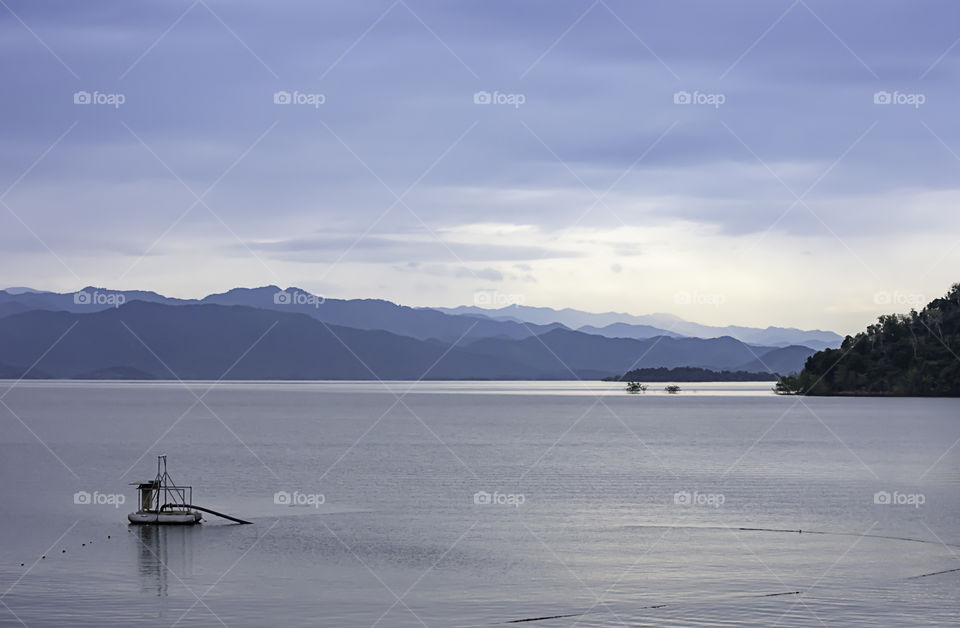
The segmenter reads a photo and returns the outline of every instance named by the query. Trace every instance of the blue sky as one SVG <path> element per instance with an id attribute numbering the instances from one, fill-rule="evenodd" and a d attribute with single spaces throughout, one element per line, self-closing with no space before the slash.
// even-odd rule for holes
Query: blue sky
<path id="1" fill-rule="evenodd" d="M 603 311 L 669 312 L 707 324 L 787 325 L 854 332 L 883 312 L 905 309 L 944 293 L 960 269 L 960 131 L 955 114 L 960 88 L 960 7 L 954 2 L 591 2 L 301 2 L 196 1 L 81 3 L 0 1 L 3 97 L 0 101 L 0 283 L 64 291 L 91 284 L 118 289 L 141 288 L 189 298 L 242 285 L 296 285 L 330 297 L 381 297 L 412 305 L 470 305 L 478 299 Z"/>

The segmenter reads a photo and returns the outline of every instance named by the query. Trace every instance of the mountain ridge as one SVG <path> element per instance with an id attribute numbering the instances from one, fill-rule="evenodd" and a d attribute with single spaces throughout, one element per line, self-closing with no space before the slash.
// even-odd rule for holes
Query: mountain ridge
<path id="1" fill-rule="evenodd" d="M 744 342 L 778 346 L 813 343 L 815 349 L 838 347 L 844 338 L 840 334 L 826 330 L 803 330 L 795 328 L 772 326 L 761 328 L 733 325 L 723 327 L 703 325 L 685 320 L 675 315 L 660 313 L 641 315 L 611 312 L 595 313 L 569 308 L 559 309 L 518 305 L 511 305 L 497 309 L 488 309 L 475 306 L 460 306 L 453 308 L 433 308 L 446 313 L 483 316 L 495 319 L 508 318 L 534 323 L 541 323 L 546 320 L 552 320 L 573 329 L 590 328 L 601 330 L 611 325 L 626 325 L 657 328 L 667 333 L 688 337 L 711 338 L 731 336 Z"/>
<path id="2" fill-rule="evenodd" d="M 152 291 L 114 291 L 89 285 L 74 293 L 54 293 L 50 292 L 11 294 L 0 290 L 0 317 L 31 309 L 88 313 L 102 311 L 128 302 L 139 301 L 181 306 L 203 304 L 240 305 L 284 312 L 297 312 L 327 323 L 361 329 L 382 330 L 423 340 L 434 339 L 451 342 L 463 339 L 502 336 L 517 338 L 527 337 L 558 326 L 496 321 L 457 316 L 399 305 L 384 299 L 325 299 L 295 287 L 282 288 L 271 285 L 255 288 L 234 288 L 225 292 L 211 294 L 199 299 L 183 299 L 168 297 Z"/>
<path id="3" fill-rule="evenodd" d="M 12 374 L 29 364 L 54 378 L 111 377 L 142 373 L 144 378 L 179 379 L 505 379 L 597 379 L 640 367 L 692 366 L 728 370 L 778 348 L 747 345 L 731 337 L 711 339 L 657 337 L 648 339 L 612 339 L 559 327 L 543 331 L 540 335 L 516 339 L 503 336 L 461 339 L 451 343 L 434 339 L 422 340 L 382 330 L 368 330 L 331 324 L 300 313 L 212 303 L 174 305 L 145 301 L 135 301 L 87 314 L 37 309 L 0 318 L 0 359 Z"/>
<path id="4" fill-rule="evenodd" d="M 364 329 L 381 329 L 421 339 L 437 338 L 451 343 L 465 335 L 469 338 L 504 336 L 515 338 L 531 337 L 552 328 L 565 327 L 607 337 L 650 338 L 659 335 L 706 338 L 733 337 L 747 343 L 785 347 L 797 344 L 820 350 L 839 346 L 843 338 L 834 332 L 769 326 L 765 328 L 739 326 L 713 327 L 690 322 L 671 314 L 634 315 L 614 312 L 594 313 L 568 308 L 559 309 L 516 305 L 498 309 L 487 309 L 471 306 L 452 308 L 403 306 L 384 299 L 325 299 L 293 286 L 283 289 L 274 285 L 253 288 L 237 287 L 224 292 L 210 294 L 200 299 L 182 299 L 142 290 L 118 291 L 88 286 L 75 293 L 57 293 L 24 288 L 0 291 L 0 317 L 31 309 L 53 309 L 80 313 L 102 310 L 117 305 L 110 301 L 111 295 L 122 295 L 124 302 L 137 300 L 176 305 L 207 303 L 241 305 L 281 311 L 298 311 L 325 322 Z M 288 303 L 279 303 L 274 300 L 281 294 L 288 295 Z M 86 295 L 87 303 L 76 303 L 76 295 Z"/>

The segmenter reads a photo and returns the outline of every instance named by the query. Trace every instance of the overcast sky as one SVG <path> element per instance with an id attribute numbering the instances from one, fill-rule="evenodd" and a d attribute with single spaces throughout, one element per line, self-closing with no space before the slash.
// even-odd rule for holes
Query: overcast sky
<path id="1" fill-rule="evenodd" d="M 193 297 L 238 286 L 293 285 L 331 297 L 380 297 L 411 305 L 471 305 L 477 300 L 636 313 L 669 312 L 700 323 L 791 326 L 855 332 L 883 312 L 902 311 L 940 295 L 960 277 L 960 79 L 960 6 L 957 2 L 797 1 L 716 2 L 530 1 L 327 1 L 167 0 L 162 2 L 1 0 L 0 9 L 3 97 L 0 101 L 0 284 L 70 292 L 88 284 Z"/>

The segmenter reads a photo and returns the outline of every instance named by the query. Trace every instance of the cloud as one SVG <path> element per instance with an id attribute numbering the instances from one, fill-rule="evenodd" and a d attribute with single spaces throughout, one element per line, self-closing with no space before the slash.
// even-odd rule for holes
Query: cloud
<path id="1" fill-rule="evenodd" d="M 590 309 L 602 290 L 617 295 L 610 309 L 653 307 L 629 300 L 622 286 L 598 286 L 598 275 L 629 281 L 633 272 L 673 275 L 726 266 L 720 290 L 736 296 L 741 282 L 763 285 L 772 259 L 807 303 L 820 296 L 822 279 L 805 274 L 805 250 L 825 257 L 833 268 L 853 267 L 872 283 L 917 262 L 873 252 L 944 249 L 919 292 L 938 294 L 953 251 L 940 238 L 960 230 L 956 173 L 960 131 L 954 122 L 960 57 L 950 54 L 960 10 L 954 3 L 911 6 L 857 0 L 841 3 L 776 3 L 691 1 L 522 4 L 478 2 L 288 2 L 281 11 L 249 0 L 226 3 L 134 3 L 106 0 L 95 13 L 76 2 L 52 8 L 42 3 L 10 2 L 29 30 L 16 20 L 0 21 L 0 51 L 17 62 L 4 69 L 0 192 L 18 217 L 0 210 L 0 264 L 35 274 L 12 282 L 48 287 L 74 281 L 66 267 L 107 285 L 147 250 L 150 258 L 124 279 L 187 287 L 173 292 L 199 292 L 215 283 L 244 284 L 251 273 L 284 285 L 332 266 L 325 293 L 364 287 L 372 293 L 394 290 L 363 264 L 391 273 L 411 262 L 421 264 L 418 282 L 429 276 L 424 268 L 443 269 L 435 285 L 398 284 L 397 300 L 463 297 L 449 272 L 480 273 L 485 280 L 535 287 L 539 298 Z M 80 90 L 124 93 L 121 108 L 74 105 L 73 93 Z M 924 94 L 922 107 L 874 104 L 875 91 Z M 279 90 L 324 95 L 321 106 L 274 104 Z M 521 107 L 473 103 L 480 90 L 525 96 Z M 724 95 L 722 106 L 676 105 L 678 91 Z M 807 311 L 822 327 L 841 317 L 840 308 Z M 774 316 L 762 294 L 751 307 Z M 30 30 L 63 60 L 62 65 Z"/>
<path id="2" fill-rule="evenodd" d="M 503 273 L 495 269 L 488 267 L 475 270 L 460 267 L 456 271 L 455 276 L 459 278 L 467 278 L 471 277 L 483 280 L 501 282 L 504 278 Z"/>
<path id="3" fill-rule="evenodd" d="M 544 247 L 489 243 L 470 243 L 434 239 L 429 236 L 401 239 L 379 236 L 368 236 L 359 238 L 341 237 L 314 237 L 275 241 L 263 241 L 246 243 L 253 250 L 267 253 L 278 258 L 305 261 L 319 261 L 332 262 L 342 257 L 350 262 L 377 263 L 404 260 L 413 263 L 435 262 L 440 261 L 449 263 L 530 260 L 540 260 L 575 257 L 581 254 L 575 251 L 548 248 Z"/>

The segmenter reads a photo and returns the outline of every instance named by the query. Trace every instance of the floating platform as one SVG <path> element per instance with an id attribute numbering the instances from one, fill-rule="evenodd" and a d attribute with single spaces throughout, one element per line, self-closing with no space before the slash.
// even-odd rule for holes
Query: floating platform
<path id="1" fill-rule="evenodd" d="M 128 514 L 128 520 L 133 524 L 155 524 L 178 525 L 193 525 L 201 522 L 202 518 L 200 513 L 195 511 L 167 511 L 163 512 L 151 511 L 141 511 L 133 512 Z"/>
<path id="2" fill-rule="evenodd" d="M 166 456 L 161 454 L 158 458 L 156 477 L 152 481 L 136 483 L 138 494 L 138 510 L 128 514 L 128 520 L 132 524 L 187 525 L 198 524 L 202 518 L 200 512 L 194 510 L 189 502 L 192 500 L 192 486 L 177 486 L 167 472 Z"/>
<path id="3" fill-rule="evenodd" d="M 185 525 L 199 524 L 202 519 L 201 511 L 241 524 L 251 524 L 251 522 L 206 508 L 192 504 L 192 486 L 177 486 L 167 472 L 167 464 L 166 455 L 159 455 L 158 460 L 156 477 L 149 482 L 131 483 L 137 487 L 138 495 L 138 511 L 127 514 L 130 524 Z"/>

